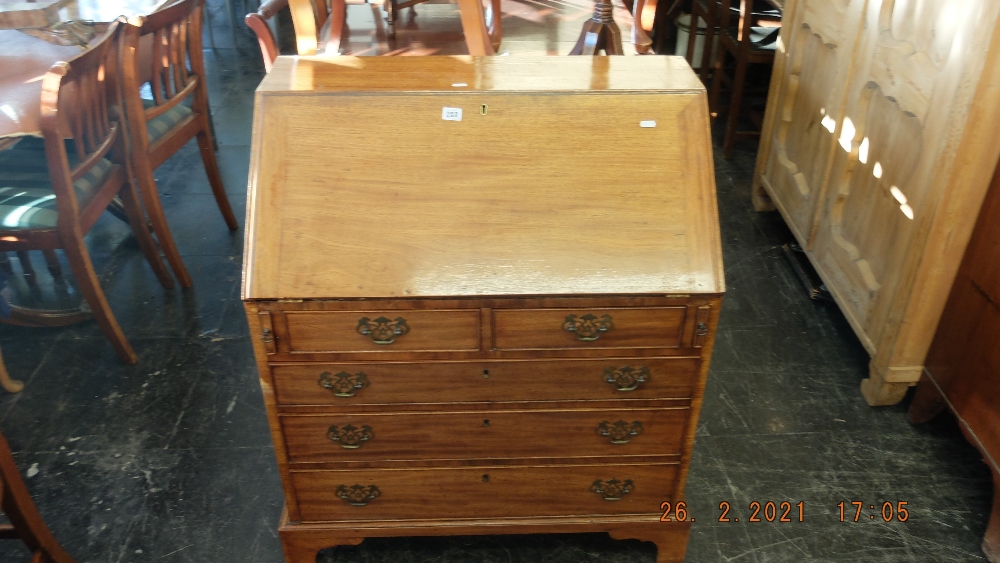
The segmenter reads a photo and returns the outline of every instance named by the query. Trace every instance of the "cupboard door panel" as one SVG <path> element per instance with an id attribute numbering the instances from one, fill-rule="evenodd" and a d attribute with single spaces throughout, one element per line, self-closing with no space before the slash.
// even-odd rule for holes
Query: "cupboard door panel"
<path id="1" fill-rule="evenodd" d="M 778 114 L 772 131 L 771 148 L 762 180 L 775 199 L 803 246 L 808 247 L 818 203 L 822 198 L 827 168 L 835 142 L 833 131 L 842 107 L 858 24 L 863 13 L 864 0 L 802 0 L 794 12 L 787 37 L 786 74 L 782 78 L 776 107 Z"/>

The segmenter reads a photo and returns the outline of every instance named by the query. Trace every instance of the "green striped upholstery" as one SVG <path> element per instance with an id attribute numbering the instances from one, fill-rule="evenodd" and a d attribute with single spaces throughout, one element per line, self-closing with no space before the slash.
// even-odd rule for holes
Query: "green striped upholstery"
<path id="1" fill-rule="evenodd" d="M 189 97 L 166 112 L 148 121 L 147 122 L 148 141 L 152 144 L 168 132 L 193 113 L 190 107 L 190 95 Z M 143 99 L 144 108 L 155 107 L 155 101 Z"/>
<path id="2" fill-rule="evenodd" d="M 55 197 L 50 178 L 42 139 L 30 138 L 21 141 L 11 149 L 0 151 L 0 230 L 37 229 L 56 228 L 58 216 Z M 83 205 L 98 191 L 112 166 L 109 160 L 101 159 L 84 175 L 74 183 L 78 200 Z M 76 165 L 75 151 L 70 148 L 72 141 L 68 141 L 67 148 L 71 167 Z"/>

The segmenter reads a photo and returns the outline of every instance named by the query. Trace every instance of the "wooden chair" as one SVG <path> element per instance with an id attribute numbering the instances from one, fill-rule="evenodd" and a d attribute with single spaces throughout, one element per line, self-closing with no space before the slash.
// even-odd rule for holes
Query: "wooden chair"
<path id="1" fill-rule="evenodd" d="M 125 25 L 115 21 L 106 36 L 88 51 L 69 61 L 56 64 L 42 79 L 42 122 L 43 140 L 29 138 L 0 153 L 0 252 L 63 249 L 80 291 L 94 317 L 122 360 L 134 364 L 136 356 L 118 324 L 101 289 L 83 238 L 116 196 L 120 198 L 125 213 L 141 249 L 161 284 L 169 289 L 173 282 L 148 231 L 129 168 L 125 135 L 120 122 L 113 120 L 114 107 L 120 104 L 120 89 L 106 81 L 115 65 Z"/>
<path id="2" fill-rule="evenodd" d="M 246 15 L 245 19 L 246 25 L 254 31 L 260 47 L 266 72 L 270 72 L 274 61 L 280 52 L 269 22 L 277 13 L 288 5 L 288 0 L 267 0 L 260 5 L 258 11 Z"/>
<path id="3" fill-rule="evenodd" d="M 190 287 L 192 282 L 174 242 L 162 208 L 153 171 L 195 136 L 214 197 L 228 227 L 235 230 L 238 226 L 226 194 L 214 152 L 205 73 L 202 56 L 202 0 L 181 0 L 149 15 L 131 20 L 126 30 L 123 56 L 124 99 L 129 125 L 134 171 L 153 230 L 174 273 L 182 287 Z M 141 99 L 140 91 L 144 83 L 149 85 L 153 100 Z M 140 46 L 152 49 L 152 56 L 147 57 L 140 54 Z"/>
<path id="4" fill-rule="evenodd" d="M 37 509 L 23 481 L 11 452 L 9 445 L 4 436 L 0 433 L 0 507 L 9 520 L 8 524 L 0 525 L 0 539 L 20 539 L 32 552 L 31 563 L 75 563 L 74 559 L 67 554 L 49 530 Z"/>
<path id="5" fill-rule="evenodd" d="M 753 111 L 749 112 L 750 118 L 757 126 L 757 130 L 738 130 L 739 119 L 744 106 L 744 100 L 749 64 L 773 66 L 778 28 L 781 20 L 759 20 L 773 25 L 766 27 L 755 27 L 751 25 L 757 21 L 754 10 L 754 0 L 742 0 L 735 26 L 730 8 L 732 0 L 723 0 L 720 24 L 720 48 L 716 57 L 709 99 L 709 108 L 713 117 L 724 109 L 728 112 L 722 152 L 726 158 L 731 157 L 733 143 L 737 139 L 759 137 L 763 116 Z M 719 106 L 720 92 L 724 83 L 731 92 L 729 105 L 724 108 Z M 727 53 L 735 59 L 735 65 L 731 77 L 725 65 Z"/>
<path id="6" fill-rule="evenodd" d="M 709 71 L 713 66 L 713 55 L 716 31 L 722 24 L 723 0 L 693 0 L 690 23 L 690 31 L 685 56 L 689 64 L 695 66 L 694 56 L 699 20 L 704 21 L 706 26 L 702 56 L 698 64 L 698 70 L 699 76 L 704 84 L 709 85 Z M 764 9 L 752 12 L 752 18 L 759 20 L 776 20 L 780 21 L 781 15 L 777 9 Z M 741 9 L 726 2 L 730 14 L 738 17 Z"/>

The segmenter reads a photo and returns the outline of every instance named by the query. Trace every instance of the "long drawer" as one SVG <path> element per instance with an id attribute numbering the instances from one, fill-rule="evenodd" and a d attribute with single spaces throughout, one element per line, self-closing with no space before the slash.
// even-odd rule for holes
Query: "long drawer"
<path id="1" fill-rule="evenodd" d="M 586 360 L 355 363 L 315 364 L 272 364 L 277 403 L 284 405 L 354 405 L 396 403 L 441 403 L 452 402 L 537 401 L 690 398 L 700 359 L 688 357 L 671 358 L 617 358 Z"/>
<path id="2" fill-rule="evenodd" d="M 659 512 L 660 503 L 671 498 L 679 468 L 678 464 L 541 466 L 535 467 L 491 467 L 314 471 L 290 471 L 302 521 L 344 521 L 435 518 L 471 518 L 586 515 L 647 514 Z"/>
<path id="3" fill-rule="evenodd" d="M 351 414 L 287 415 L 281 417 L 290 462 L 368 461 L 384 460 L 589 457 L 596 456 L 680 454 L 685 424 L 690 411 L 687 407 L 662 409 L 498 411 L 386 414 Z"/>
<path id="4" fill-rule="evenodd" d="M 686 307 L 658 307 L 654 308 L 548 309 L 498 309 L 493 311 L 494 348 L 500 350 L 623 348 L 680 348 L 686 314 Z"/>

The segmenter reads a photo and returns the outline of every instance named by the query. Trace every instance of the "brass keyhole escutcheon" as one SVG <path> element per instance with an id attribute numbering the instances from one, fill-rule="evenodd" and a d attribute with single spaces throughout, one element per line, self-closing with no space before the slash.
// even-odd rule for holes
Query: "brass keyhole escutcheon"
<path id="1" fill-rule="evenodd" d="M 482 104 L 480 108 L 480 111 L 481 115 L 487 115 L 488 109 L 488 105 L 486 104 Z"/>
<path id="2" fill-rule="evenodd" d="M 484 419 L 483 424 L 484 427 L 488 427 L 490 426 L 490 422 L 489 419 Z"/>
<path id="3" fill-rule="evenodd" d="M 485 474 L 482 476 L 482 480 L 484 483 L 488 483 L 490 478 L 489 475 L 490 474 Z"/>
<path id="4" fill-rule="evenodd" d="M 489 371 L 488 369 L 484 369 L 483 372 L 483 377 L 484 379 L 488 379 L 490 376 Z"/>

